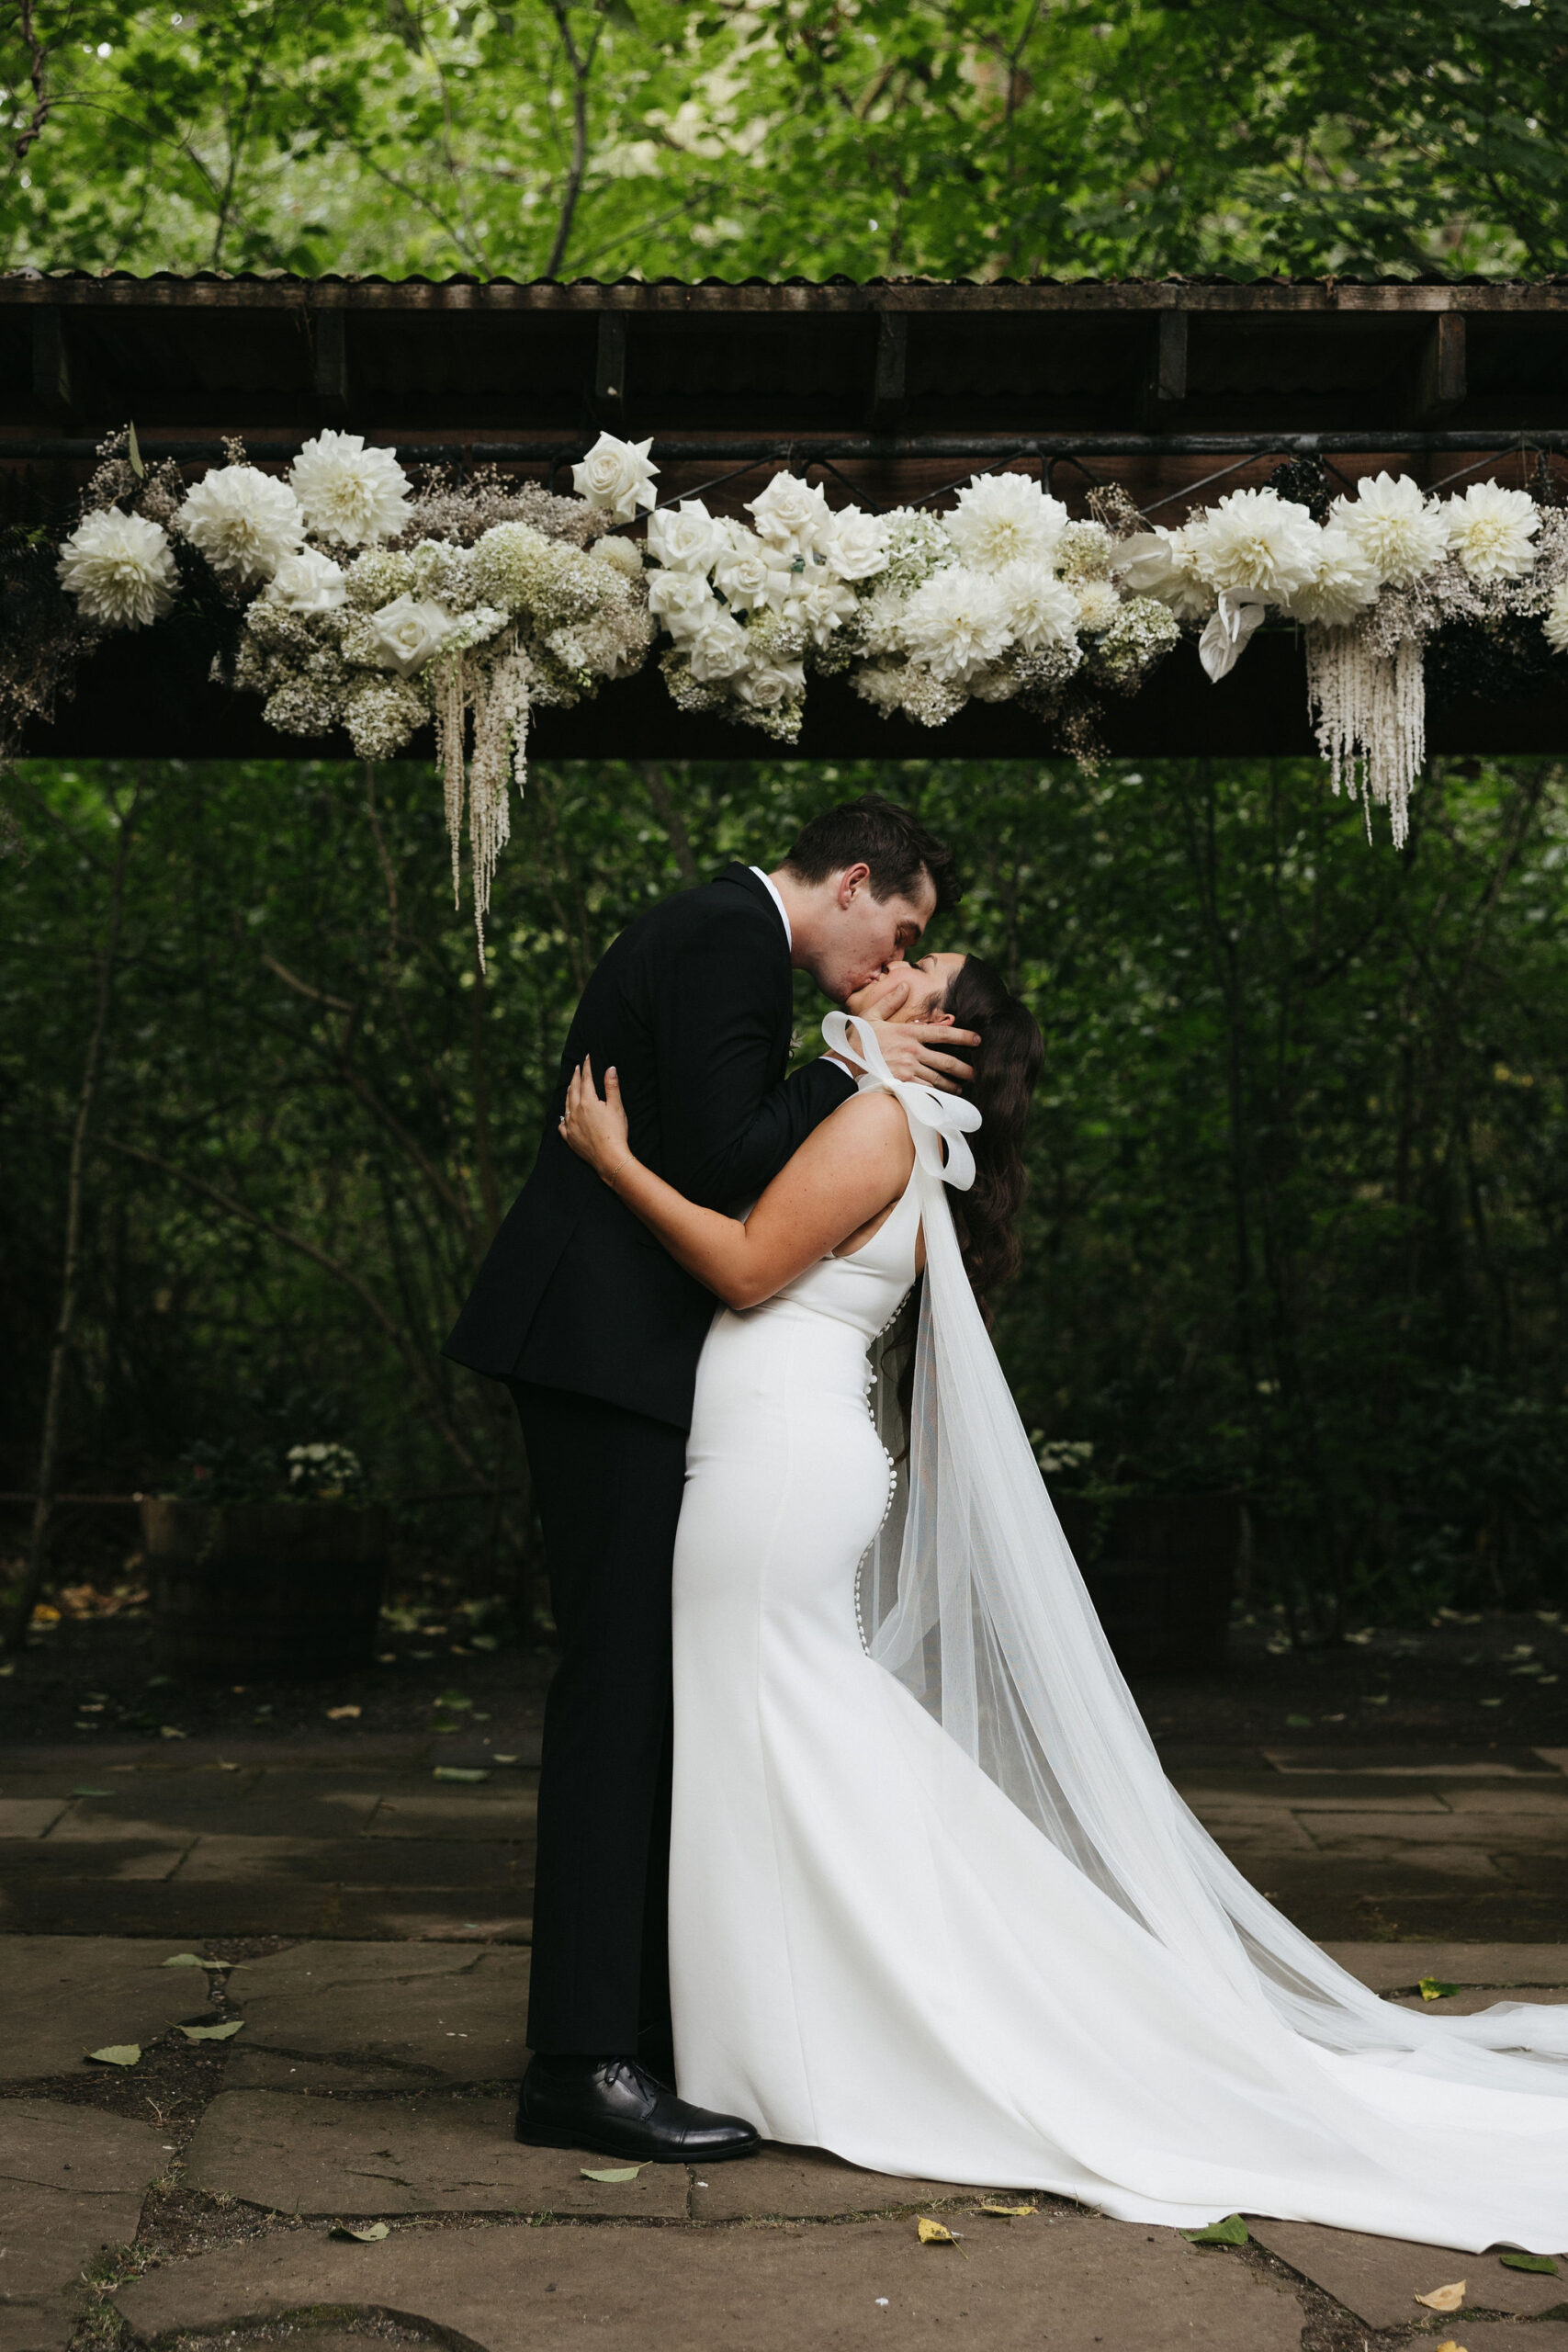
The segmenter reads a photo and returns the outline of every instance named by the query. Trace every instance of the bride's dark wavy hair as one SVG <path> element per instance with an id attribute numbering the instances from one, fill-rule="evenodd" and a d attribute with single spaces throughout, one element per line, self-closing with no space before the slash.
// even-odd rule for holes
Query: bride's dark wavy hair
<path id="1" fill-rule="evenodd" d="M 950 982 L 942 1006 L 957 1026 L 977 1032 L 983 1043 L 976 1048 L 952 1047 L 954 1056 L 969 1058 L 973 1074 L 962 1091 L 982 1114 L 982 1126 L 970 1139 L 976 1161 L 976 1181 L 968 1192 L 950 1191 L 948 1195 L 971 1284 L 983 1307 L 990 1289 L 1017 1272 L 1021 1250 L 1013 1227 L 1026 1190 L 1022 1141 L 1030 1098 L 1043 1067 L 1043 1042 L 1035 1018 L 990 962 L 968 954 Z"/>

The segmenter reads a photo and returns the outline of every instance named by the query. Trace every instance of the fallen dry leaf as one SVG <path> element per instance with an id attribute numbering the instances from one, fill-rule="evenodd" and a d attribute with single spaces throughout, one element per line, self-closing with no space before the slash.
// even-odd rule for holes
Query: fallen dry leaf
<path id="1" fill-rule="evenodd" d="M 1007 2218 L 1021 2218 L 1032 2215 L 1037 2211 L 1032 2204 L 1018 2204 L 1010 2205 L 994 2201 L 983 2201 L 977 2210 L 986 2214 Z"/>
<path id="2" fill-rule="evenodd" d="M 330 1708 L 325 1711 L 326 1718 L 332 1720 L 358 1719 L 362 1714 L 362 1707 L 357 1704 L 344 1704 Z"/>
<path id="3" fill-rule="evenodd" d="M 139 2064 L 141 2054 L 141 2045 L 133 2043 L 123 2045 L 107 2045 L 86 2054 L 92 2061 L 122 2067 L 130 2067 Z"/>
<path id="4" fill-rule="evenodd" d="M 182 2025 L 180 2030 L 186 2038 L 194 2041 L 221 2041 L 231 2037 L 241 2030 L 244 2021 L 241 2018 L 209 2026 L 195 2026 Z"/>
<path id="5" fill-rule="evenodd" d="M 1438 2312 L 1448 2312 L 1459 2310 L 1464 2303 L 1467 2281 L 1462 2280 L 1440 2286 L 1425 2294 L 1416 2294 L 1415 2298 L 1417 2303 Z"/>
<path id="6" fill-rule="evenodd" d="M 1551 2276 L 1558 2275 L 1557 2263 L 1551 2256 L 1529 2254 L 1514 2250 L 1507 2250 L 1501 2253 L 1499 2259 L 1504 2266 L 1519 2271 Z"/>
<path id="7" fill-rule="evenodd" d="M 1436 2347 L 1436 2352 L 1466 2352 L 1466 2347 L 1460 2346 L 1455 2339 L 1450 2338 Z"/>
<path id="8" fill-rule="evenodd" d="M 920 2216 L 918 2220 L 918 2236 L 920 2244 L 957 2245 L 959 2233 L 953 2232 L 939 2222 Z"/>
<path id="9" fill-rule="evenodd" d="M 389 2233 L 388 2224 L 378 2222 L 363 2228 L 355 2228 L 342 2224 L 335 2225 L 329 2233 L 333 2240 L 375 2243 L 386 2239 Z"/>
<path id="10" fill-rule="evenodd" d="M 434 1769 L 433 1778 L 439 1781 L 468 1783 L 481 1783 L 489 1778 L 488 1769 L 441 1766 Z"/>
<path id="11" fill-rule="evenodd" d="M 628 2167 L 612 2168 L 581 2168 L 581 2177 L 601 2183 L 622 2183 L 636 2179 L 644 2165 L 635 2164 Z"/>

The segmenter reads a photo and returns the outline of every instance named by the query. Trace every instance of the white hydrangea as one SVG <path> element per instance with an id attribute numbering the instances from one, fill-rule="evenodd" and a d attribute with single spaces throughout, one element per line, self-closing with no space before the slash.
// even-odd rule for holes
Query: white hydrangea
<path id="1" fill-rule="evenodd" d="M 1381 582 L 1377 567 L 1369 553 L 1342 526 L 1331 522 L 1319 531 L 1317 565 L 1311 578 L 1284 603 L 1283 608 L 1291 619 L 1337 628 L 1348 626 L 1376 601 Z"/>
<path id="2" fill-rule="evenodd" d="M 822 544 L 821 552 L 828 566 L 842 581 L 861 581 L 874 576 L 885 569 L 887 561 L 887 526 L 883 518 L 852 506 L 834 512 L 830 532 Z"/>
<path id="3" fill-rule="evenodd" d="M 605 561 L 628 579 L 640 575 L 645 567 L 641 549 L 637 542 L 623 536 L 608 534 L 594 541 L 589 552 Z"/>
<path id="4" fill-rule="evenodd" d="M 295 614 L 309 614 L 343 608 L 348 602 L 347 582 L 338 563 L 317 550 L 307 549 L 283 559 L 264 593 L 265 598 Z"/>
<path id="5" fill-rule="evenodd" d="M 995 576 L 997 588 L 1004 599 L 1011 634 L 1018 646 L 1029 651 L 1074 643 L 1079 618 L 1079 603 L 1072 589 L 1042 560 L 1020 560 L 1005 566 Z"/>
<path id="6" fill-rule="evenodd" d="M 1118 545 L 1103 524 L 1091 519 L 1069 522 L 1061 533 L 1055 555 L 1056 566 L 1064 577 L 1073 582 L 1109 577 Z"/>
<path id="7" fill-rule="evenodd" d="M 649 458 L 652 437 L 633 445 L 604 431 L 582 461 L 572 465 L 573 488 L 590 507 L 611 514 L 619 521 L 631 520 L 640 509 L 653 509 L 657 495 L 651 485 L 660 469 Z"/>
<path id="8" fill-rule="evenodd" d="M 167 535 L 159 523 L 111 507 L 89 514 L 63 544 L 56 573 L 62 587 L 76 598 L 80 617 L 102 628 L 141 628 L 164 616 L 173 607 L 179 578 Z"/>
<path id="9" fill-rule="evenodd" d="M 728 544 L 724 533 L 701 500 L 682 500 L 677 507 L 658 509 L 650 515 L 646 542 L 649 553 L 665 569 L 705 574 Z"/>
<path id="10" fill-rule="evenodd" d="M 1549 644 L 1558 654 L 1568 654 L 1568 582 L 1556 590 L 1543 618 L 1543 629 Z"/>
<path id="11" fill-rule="evenodd" d="M 270 579 L 285 557 L 299 550 L 304 538 L 304 518 L 292 489 L 248 464 L 212 469 L 187 494 L 175 517 L 175 526 L 219 573 L 231 576 L 241 586 Z"/>
<path id="12" fill-rule="evenodd" d="M 369 634 L 377 666 L 395 671 L 407 679 L 423 669 L 451 639 L 455 628 L 453 616 L 440 605 L 402 596 L 370 617 Z"/>
<path id="13" fill-rule="evenodd" d="M 963 563 L 976 572 L 995 572 L 1016 560 L 1053 563 L 1068 517 L 1066 506 L 1044 492 L 1038 481 L 1017 472 L 976 476 L 959 493 L 956 507 L 944 518 L 948 535 Z"/>
<path id="14" fill-rule="evenodd" d="M 1380 583 L 1402 588 L 1412 584 L 1442 560 L 1448 547 L 1448 526 L 1439 504 L 1426 498 L 1418 483 L 1407 476 L 1393 477 L 1385 472 L 1358 480 L 1355 496 L 1337 498 L 1329 513 L 1329 524 L 1342 528 L 1374 567 Z"/>
<path id="15" fill-rule="evenodd" d="M 310 534 L 350 548 L 395 537 L 405 528 L 409 518 L 408 479 L 391 449 L 366 446 L 362 435 L 326 430 L 304 444 L 290 470 L 289 481 Z"/>
<path id="16" fill-rule="evenodd" d="M 1227 494 L 1212 509 L 1185 525 L 1199 578 L 1217 592 L 1241 593 L 1280 602 L 1291 596 L 1312 577 L 1317 566 L 1317 528 L 1307 508 L 1265 488 L 1242 490 Z"/>
<path id="17" fill-rule="evenodd" d="M 1008 600 L 994 578 L 961 565 L 939 571 L 909 598 L 902 616 L 902 631 L 910 653 L 938 678 L 949 682 L 965 682 L 975 671 L 994 662 L 1012 641 Z"/>
<path id="18" fill-rule="evenodd" d="M 1530 542 L 1540 528 L 1540 512 L 1528 492 L 1505 489 L 1491 481 L 1471 484 L 1463 494 L 1446 501 L 1445 513 L 1450 546 L 1465 571 L 1474 578 L 1487 580 L 1518 578 L 1532 569 L 1537 556 Z"/>
<path id="19" fill-rule="evenodd" d="M 811 486 L 785 471 L 773 476 L 757 500 L 747 502 L 759 535 L 768 543 L 793 555 L 804 556 L 827 546 L 832 536 L 834 520 L 820 485 Z"/>

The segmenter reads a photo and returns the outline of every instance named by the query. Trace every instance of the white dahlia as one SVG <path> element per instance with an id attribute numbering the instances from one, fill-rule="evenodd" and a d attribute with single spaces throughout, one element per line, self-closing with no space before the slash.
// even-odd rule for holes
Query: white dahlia
<path id="1" fill-rule="evenodd" d="M 289 480 L 310 534 L 351 548 L 400 536 L 409 521 L 408 479 L 391 449 L 366 446 L 362 435 L 326 430 L 304 444 L 290 470 Z"/>
<path id="2" fill-rule="evenodd" d="M 701 500 L 682 500 L 677 507 L 659 509 L 650 515 L 647 535 L 648 552 L 668 570 L 704 574 L 727 548 L 727 537 Z"/>
<path id="3" fill-rule="evenodd" d="M 1556 590 L 1543 617 L 1543 630 L 1549 644 L 1558 654 L 1568 654 L 1568 582 Z"/>
<path id="4" fill-rule="evenodd" d="M 107 628 L 140 628 L 164 616 L 173 607 L 178 574 L 165 530 L 154 521 L 111 507 L 89 514 L 62 545 L 57 575 L 62 587 L 75 597 L 82 619 Z"/>
<path id="5" fill-rule="evenodd" d="M 1227 494 L 1214 507 L 1184 526 L 1194 553 L 1194 567 L 1200 578 L 1216 591 L 1247 594 L 1281 602 L 1311 579 L 1317 564 L 1317 528 L 1307 508 L 1266 489 L 1246 489 Z"/>
<path id="6" fill-rule="evenodd" d="M 1053 562 L 1068 517 L 1065 505 L 1043 492 L 1038 481 L 1018 472 L 976 476 L 959 493 L 956 507 L 944 518 L 947 533 L 963 563 L 975 571 L 993 573 L 1016 561 Z"/>
<path id="7" fill-rule="evenodd" d="M 304 519 L 292 489 L 248 464 L 213 469 L 188 492 L 176 515 L 175 524 L 219 573 L 230 574 L 243 586 L 271 578 L 285 557 L 299 550 L 304 537 Z"/>
<path id="8" fill-rule="evenodd" d="M 1381 583 L 1400 587 L 1409 586 L 1441 561 L 1448 548 L 1448 528 L 1440 506 L 1426 498 L 1418 484 L 1408 476 L 1393 477 L 1386 472 L 1359 479 L 1354 497 L 1338 497 L 1330 511 L 1328 525 L 1343 528 L 1374 567 Z"/>
<path id="9" fill-rule="evenodd" d="M 973 672 L 994 662 L 1012 641 L 1008 600 L 995 579 L 963 566 L 953 566 L 934 575 L 908 599 L 902 615 L 902 633 L 911 655 L 942 681 L 964 682 Z"/>
<path id="10" fill-rule="evenodd" d="M 820 485 L 811 487 L 786 471 L 773 476 L 759 498 L 747 503 L 760 536 L 771 545 L 793 555 L 805 555 L 827 545 L 832 537 L 834 519 Z"/>
<path id="11" fill-rule="evenodd" d="M 1322 528 L 1318 537 L 1318 561 L 1313 576 L 1285 602 L 1284 611 L 1296 621 L 1345 628 L 1376 600 L 1381 583 L 1377 566 L 1362 546 L 1342 526 L 1332 522 Z"/>
<path id="12" fill-rule="evenodd" d="M 317 550 L 308 549 L 285 558 L 279 564 L 263 596 L 290 612 L 303 614 L 317 613 L 344 607 L 347 602 L 347 582 L 338 563 Z"/>
<path id="13" fill-rule="evenodd" d="M 1472 483 L 1462 495 L 1449 499 L 1445 510 L 1450 543 L 1464 570 L 1475 578 L 1486 580 L 1517 578 L 1533 569 L 1537 554 L 1530 542 L 1540 528 L 1540 511 L 1527 492 L 1504 489 L 1493 482 Z"/>
<path id="14" fill-rule="evenodd" d="M 1108 581 L 1089 579 L 1083 582 L 1072 592 L 1079 627 L 1089 634 L 1101 635 L 1112 626 L 1121 608 L 1121 601 L 1114 587 Z"/>
<path id="15" fill-rule="evenodd" d="M 584 459 L 572 467 L 573 488 L 591 508 L 610 513 L 619 521 L 631 520 L 640 509 L 653 509 L 657 495 L 650 484 L 660 469 L 649 458 L 652 436 L 638 444 L 631 444 L 603 431 Z"/>
<path id="16" fill-rule="evenodd" d="M 1043 561 L 1021 560 L 1006 565 L 995 576 L 995 585 L 1003 598 L 1011 635 L 1018 646 L 1030 652 L 1074 643 L 1079 616 L 1078 600 L 1072 590 Z"/>

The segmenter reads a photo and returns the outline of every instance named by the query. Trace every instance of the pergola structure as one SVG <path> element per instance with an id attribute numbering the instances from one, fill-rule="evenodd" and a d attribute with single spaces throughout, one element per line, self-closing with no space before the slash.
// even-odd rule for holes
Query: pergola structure
<path id="1" fill-rule="evenodd" d="M 1387 466 L 1428 486 L 1483 474 L 1539 487 L 1542 467 L 1568 487 L 1568 283 L 1315 281 L 668 283 L 52 275 L 0 276 L 0 498 L 12 519 L 62 517 L 104 433 L 134 420 L 144 455 L 207 464 L 236 433 L 259 464 L 286 463 L 303 438 L 329 425 L 395 445 L 404 464 L 499 462 L 558 487 L 600 429 L 652 441 L 662 498 L 702 494 L 716 511 L 738 512 L 783 463 L 870 507 L 933 500 L 979 469 L 1025 461 L 1077 510 L 1096 483 L 1120 482 L 1154 520 L 1179 522 L 1190 499 L 1267 480 L 1285 458 L 1318 454 L 1347 481 Z M 124 638 L 96 655 L 52 729 L 35 730 L 28 748 L 78 756 L 289 756 L 345 751 L 280 737 L 264 726 L 254 699 L 209 686 L 195 659 L 150 662 Z M 1301 648 L 1290 633 L 1264 633 L 1217 687 L 1182 648 L 1135 699 L 1107 711 L 1106 739 L 1117 753 L 1286 754 L 1310 751 Z M 539 713 L 533 743 L 540 755 L 752 757 L 764 745 L 745 727 L 677 714 L 654 668 L 596 702 Z M 813 685 L 799 756 L 1026 755 L 1043 749 L 1040 726 L 1014 706 L 971 705 L 938 733 L 880 717 L 839 680 Z M 1562 688 L 1522 701 L 1455 704 L 1433 717 L 1436 751 L 1546 752 L 1568 747 L 1568 673 Z"/>

